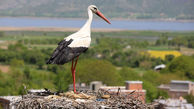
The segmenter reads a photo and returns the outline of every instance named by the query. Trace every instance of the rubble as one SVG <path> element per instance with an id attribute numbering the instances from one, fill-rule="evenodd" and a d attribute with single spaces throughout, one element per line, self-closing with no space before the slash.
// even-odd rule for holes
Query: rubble
<path id="1" fill-rule="evenodd" d="M 155 101 L 155 105 L 154 103 L 155 107 L 156 107 L 160 109 L 162 108 L 163 109 L 176 109 L 174 108 L 179 109 L 194 109 L 194 106 L 193 108 L 192 104 L 187 103 L 187 100 L 182 97 L 178 98 L 180 99 L 170 99 L 172 98 L 164 99 L 156 99 Z"/>
<path id="2" fill-rule="evenodd" d="M 113 93 L 109 93 L 109 91 L 108 90 L 104 91 L 105 90 L 99 90 L 98 92 L 88 91 L 83 92 L 79 92 L 76 94 L 72 92 L 60 93 L 56 94 L 58 95 L 53 95 L 50 90 L 49 92 L 52 95 L 45 95 L 48 93 L 45 91 L 37 94 L 37 92 L 28 94 L 23 96 L 22 98 L 12 102 L 12 105 L 14 105 L 15 109 L 61 109 L 65 109 L 69 108 L 74 109 L 80 108 L 78 109 L 112 109 L 112 108 L 116 109 L 120 108 L 125 109 L 145 109 L 150 107 L 149 105 L 144 103 L 140 100 L 139 101 L 139 97 L 133 97 L 132 94 L 134 93 L 128 94 L 120 94 L 119 92 L 115 94 Z M 43 94 L 40 93 L 45 93 Z"/>

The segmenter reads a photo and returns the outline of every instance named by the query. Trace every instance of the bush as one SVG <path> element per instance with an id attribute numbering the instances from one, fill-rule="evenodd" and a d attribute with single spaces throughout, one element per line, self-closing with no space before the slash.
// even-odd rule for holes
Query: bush
<path id="1" fill-rule="evenodd" d="M 181 56 L 175 59 L 169 64 L 168 69 L 171 73 L 175 73 L 180 75 L 181 76 L 185 76 L 191 79 L 193 79 L 194 77 L 194 66 L 193 68 L 194 64 L 194 59 L 192 57 L 188 56 Z"/>
<path id="2" fill-rule="evenodd" d="M 192 103 L 194 106 L 194 96 L 190 94 L 190 95 L 185 96 L 185 100 L 186 99 L 188 103 Z"/>
<path id="3" fill-rule="evenodd" d="M 127 67 L 123 67 L 119 72 L 120 75 L 122 79 L 123 83 L 125 82 L 123 81 L 132 80 L 140 80 L 140 77 L 137 72 L 136 72 L 132 69 Z"/>
<path id="4" fill-rule="evenodd" d="M 10 62 L 10 65 L 13 67 L 23 67 L 24 65 L 24 61 L 23 60 L 19 60 L 14 58 L 14 60 L 13 58 Z"/>
<path id="5" fill-rule="evenodd" d="M 147 81 L 143 81 L 143 87 L 146 91 L 146 102 L 150 102 L 154 100 L 155 98 L 156 100 L 158 96 L 157 91 L 158 91 L 156 86 L 152 84 L 154 83 Z"/>

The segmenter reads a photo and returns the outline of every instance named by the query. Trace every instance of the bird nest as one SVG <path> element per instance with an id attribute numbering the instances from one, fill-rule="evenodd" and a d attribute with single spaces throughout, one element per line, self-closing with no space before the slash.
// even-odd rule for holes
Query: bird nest
<path id="1" fill-rule="evenodd" d="M 120 94 L 118 93 L 112 94 L 107 91 L 103 90 L 99 90 L 98 92 L 87 91 L 83 92 L 79 92 L 76 94 L 73 92 L 59 93 L 55 93 L 55 96 L 54 94 L 49 92 L 50 91 L 37 93 L 31 93 L 23 96 L 21 100 L 13 102 L 12 105 L 17 109 L 63 109 L 69 108 L 74 109 L 74 108 L 85 109 L 98 109 L 105 108 L 107 109 L 112 108 L 110 109 L 115 108 L 115 109 L 120 108 L 125 109 L 123 108 L 134 109 L 143 109 L 150 108 L 150 106 L 149 105 L 144 103 L 137 97 L 131 96 L 133 95 L 133 91 L 131 94 Z"/>

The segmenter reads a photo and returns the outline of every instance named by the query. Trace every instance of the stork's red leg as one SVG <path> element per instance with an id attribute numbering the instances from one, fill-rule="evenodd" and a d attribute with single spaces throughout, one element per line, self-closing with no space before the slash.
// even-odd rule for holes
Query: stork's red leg
<path id="1" fill-rule="evenodd" d="M 73 81 L 74 93 L 76 93 L 75 80 L 75 72 L 74 68 L 72 74 L 73 77 Z"/>
<path id="2" fill-rule="evenodd" d="M 75 93 L 75 86 L 74 73 L 74 58 L 72 61 L 71 71 L 72 73 L 73 85 L 74 91 Z"/>
<path id="3" fill-rule="evenodd" d="M 74 68 L 75 71 L 76 67 L 79 56 L 78 56 L 75 63 Z"/>
<path id="4" fill-rule="evenodd" d="M 73 81 L 74 93 L 76 93 L 75 80 L 75 71 L 77 63 L 79 56 L 78 56 L 75 62 L 75 65 L 74 62 L 74 58 L 72 61 L 72 65 L 71 69 L 72 73 Z"/>

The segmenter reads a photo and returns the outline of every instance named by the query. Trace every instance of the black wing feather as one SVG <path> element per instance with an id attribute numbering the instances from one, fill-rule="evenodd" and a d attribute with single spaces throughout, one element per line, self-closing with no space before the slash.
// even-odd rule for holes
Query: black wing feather
<path id="1" fill-rule="evenodd" d="M 49 64 L 56 64 L 54 63 L 58 64 L 55 62 L 61 55 L 64 48 L 65 50 L 67 48 L 69 44 L 72 44 L 70 43 L 74 40 L 70 39 L 69 41 L 63 40 L 58 43 L 58 46 L 54 51 L 50 58 L 46 63 Z M 58 58 L 57 59 L 57 57 L 58 57 Z"/>
<path id="2" fill-rule="evenodd" d="M 58 46 L 53 53 L 51 57 L 47 62 L 47 64 L 62 64 L 66 63 L 70 61 L 81 54 L 83 52 L 87 51 L 88 48 L 86 47 L 73 47 L 75 48 L 68 47 L 69 43 L 70 45 L 73 40 L 72 39 L 68 41 L 62 40 L 62 41 L 58 43 Z"/>

